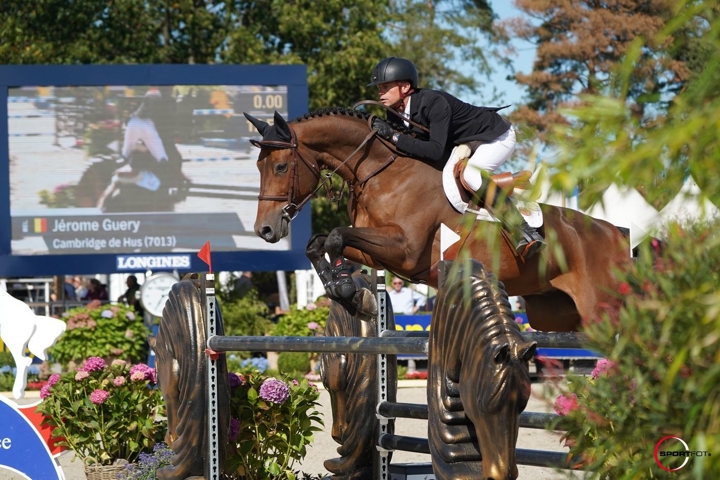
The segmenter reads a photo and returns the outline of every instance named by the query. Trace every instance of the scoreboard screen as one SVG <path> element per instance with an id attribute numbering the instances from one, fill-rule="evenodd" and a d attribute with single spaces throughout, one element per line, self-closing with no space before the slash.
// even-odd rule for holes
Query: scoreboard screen
<path id="1" fill-rule="evenodd" d="M 308 211 L 293 222 L 290 236 L 270 245 L 253 233 L 260 179 L 256 164 L 258 150 L 248 141 L 260 135 L 243 115 L 243 111 L 270 122 L 276 111 L 289 120 L 307 112 L 307 88 L 304 66 L 155 66 L 0 67 L 0 113 L 3 145 L 0 149 L 1 181 L 7 182 L 9 195 L 0 201 L 6 228 L 0 228 L 0 275 L 51 274 L 90 271 L 108 273 L 136 264 L 140 270 L 148 262 L 128 261 L 128 256 L 167 256 L 186 259 L 155 263 L 192 268 L 197 262 L 189 258 L 210 240 L 212 251 L 226 260 L 224 270 L 263 270 L 304 268 L 309 264 L 302 253 L 310 231 Z M 20 273 L 14 262 L 28 267 Z"/>

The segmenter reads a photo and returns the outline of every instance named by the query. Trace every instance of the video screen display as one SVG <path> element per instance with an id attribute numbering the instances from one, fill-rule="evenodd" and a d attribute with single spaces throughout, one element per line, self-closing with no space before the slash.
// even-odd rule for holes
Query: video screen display
<path id="1" fill-rule="evenodd" d="M 214 251 L 290 251 L 290 236 L 273 245 L 265 242 L 253 233 L 260 179 L 256 164 L 258 150 L 248 142 L 259 135 L 241 113 L 246 112 L 270 122 L 275 110 L 288 117 L 287 86 L 130 85 L 126 86 L 8 87 L 7 105 L 11 232 L 11 255 L 45 255 L 196 251 L 209 239 Z"/>

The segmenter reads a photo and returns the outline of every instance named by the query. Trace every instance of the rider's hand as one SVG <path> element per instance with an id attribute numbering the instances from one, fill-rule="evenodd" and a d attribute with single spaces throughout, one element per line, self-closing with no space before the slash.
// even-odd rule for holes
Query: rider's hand
<path id="1" fill-rule="evenodd" d="M 372 127 L 377 130 L 377 134 L 382 138 L 389 141 L 392 141 L 392 137 L 394 132 L 391 126 L 387 122 L 380 118 L 375 118 L 372 123 Z"/>

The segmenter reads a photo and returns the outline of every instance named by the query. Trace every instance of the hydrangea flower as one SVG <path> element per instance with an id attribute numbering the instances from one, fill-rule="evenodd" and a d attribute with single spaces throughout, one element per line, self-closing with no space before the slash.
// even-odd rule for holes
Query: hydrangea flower
<path id="1" fill-rule="evenodd" d="M 558 415 L 565 416 L 574 410 L 578 408 L 577 395 L 572 393 L 570 396 L 564 395 L 560 395 L 556 400 L 554 407 L 555 410 Z"/>
<path id="2" fill-rule="evenodd" d="M 120 376 L 113 379 L 113 384 L 117 387 L 119 387 L 125 384 L 126 383 L 126 379 L 124 376 Z"/>
<path id="3" fill-rule="evenodd" d="M 140 371 L 136 371 L 130 375 L 131 380 L 134 381 L 146 381 L 146 374 Z"/>
<path id="4" fill-rule="evenodd" d="M 229 431 L 228 436 L 228 440 L 230 441 L 234 441 L 237 439 L 240 429 L 240 422 L 239 420 L 235 418 L 231 418 Z"/>
<path id="5" fill-rule="evenodd" d="M 155 370 L 147 366 L 146 364 L 141 363 L 133 366 L 130 368 L 131 379 L 135 380 L 135 374 L 139 372 L 143 374 L 143 380 L 151 380 L 154 384 L 156 380 L 155 377 Z"/>
<path id="6" fill-rule="evenodd" d="M 51 387 L 52 386 L 56 384 L 59 380 L 60 379 L 60 375 L 58 374 L 53 374 L 48 378 L 47 385 Z"/>
<path id="7" fill-rule="evenodd" d="M 90 395 L 90 401 L 95 404 L 102 404 L 108 399 L 110 395 L 107 391 L 100 389 L 96 389 Z"/>
<path id="8" fill-rule="evenodd" d="M 114 317 L 114 313 L 112 311 L 108 310 L 104 310 L 101 314 L 102 317 L 108 319 L 110 319 Z"/>
<path id="9" fill-rule="evenodd" d="M 118 359 L 114 359 L 116 360 L 113 360 L 111 365 L 116 366 L 124 366 L 128 363 L 126 361 Z"/>
<path id="10" fill-rule="evenodd" d="M 229 372 L 228 375 L 228 379 L 230 388 L 234 388 L 238 387 L 241 383 L 240 379 L 235 373 Z"/>
<path id="11" fill-rule="evenodd" d="M 128 320 L 129 320 L 133 321 L 136 318 L 134 313 L 132 312 L 127 312 L 126 316 Z"/>
<path id="12" fill-rule="evenodd" d="M 319 328 L 319 324 L 318 323 L 313 321 L 308 323 L 307 326 L 310 330 L 316 330 Z"/>
<path id="13" fill-rule="evenodd" d="M 42 387 L 40 391 L 40 395 L 41 399 L 45 399 L 51 395 L 51 385 L 47 384 L 46 385 Z"/>
<path id="14" fill-rule="evenodd" d="M 81 370 L 87 372 L 100 371 L 106 368 L 107 364 L 102 358 L 98 357 L 89 357 L 85 362 Z"/>
<path id="15" fill-rule="evenodd" d="M 81 370 L 76 373 L 75 378 L 76 381 L 81 381 L 89 377 L 90 376 L 88 372 L 84 370 Z"/>
<path id="16" fill-rule="evenodd" d="M 285 383 L 271 376 L 264 381 L 260 388 L 259 395 L 263 400 L 280 404 L 284 403 L 289 398 L 289 388 Z"/>

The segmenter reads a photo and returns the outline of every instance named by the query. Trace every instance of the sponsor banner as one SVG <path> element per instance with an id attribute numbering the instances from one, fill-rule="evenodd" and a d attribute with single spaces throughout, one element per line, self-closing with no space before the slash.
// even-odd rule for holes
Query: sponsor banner
<path id="1" fill-rule="evenodd" d="M 117 263 L 116 267 L 118 271 L 154 270 L 164 270 L 189 269 L 191 265 L 191 255 L 120 255 L 116 257 Z"/>

